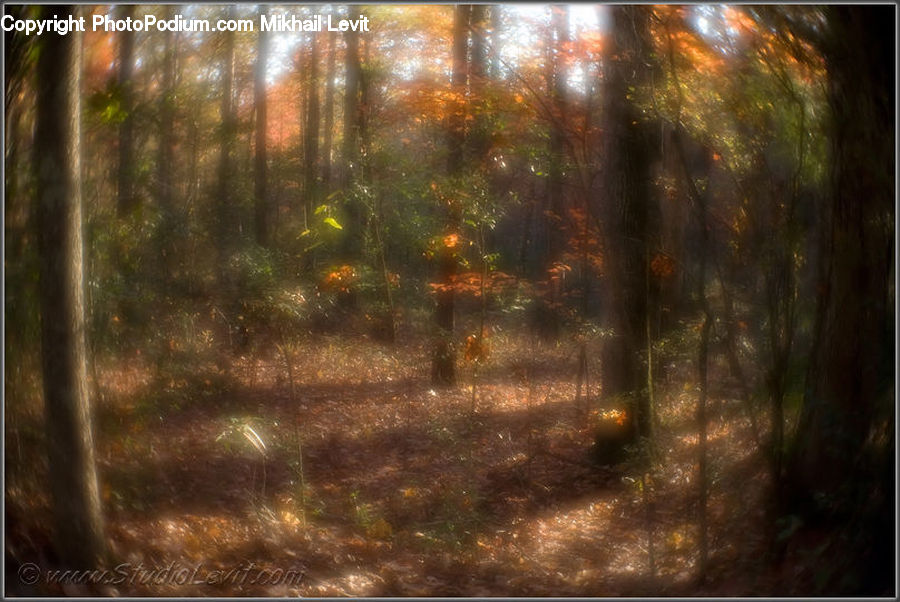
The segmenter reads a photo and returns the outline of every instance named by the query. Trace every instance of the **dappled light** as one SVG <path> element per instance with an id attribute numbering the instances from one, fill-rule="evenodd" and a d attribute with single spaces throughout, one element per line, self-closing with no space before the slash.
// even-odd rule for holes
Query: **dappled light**
<path id="1" fill-rule="evenodd" d="M 894 7 L 827 5 L 167 5 L 5 6 L 5 595 L 46 597 L 516 597 L 895 596 L 895 337 Z"/>

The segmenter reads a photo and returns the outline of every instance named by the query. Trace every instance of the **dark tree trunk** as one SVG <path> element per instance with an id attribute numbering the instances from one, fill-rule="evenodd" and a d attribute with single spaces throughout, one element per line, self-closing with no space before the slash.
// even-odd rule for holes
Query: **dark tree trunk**
<path id="1" fill-rule="evenodd" d="M 237 120 L 234 107 L 233 90 L 235 47 L 235 32 L 222 32 L 221 95 L 220 116 L 221 124 L 219 157 L 215 205 L 216 209 L 215 221 L 216 245 L 219 255 L 218 266 L 221 285 L 227 285 L 227 262 L 234 245 L 235 230 L 234 173 L 234 152 L 237 129 Z M 227 18 L 234 18 L 235 12 L 234 6 L 229 6 Z"/>
<path id="2" fill-rule="evenodd" d="M 360 158 L 360 173 L 361 181 L 367 185 L 372 182 L 370 149 L 371 151 L 371 130 L 369 121 L 371 116 L 372 102 L 371 71 L 366 68 L 370 63 L 370 56 L 371 42 L 369 38 L 361 37 L 363 59 L 359 82 L 359 109 L 358 120 L 359 124 L 358 129 Z"/>
<path id="3" fill-rule="evenodd" d="M 336 40 L 337 34 L 329 31 L 328 38 L 328 59 L 326 73 L 326 79 L 324 105 L 324 126 L 322 156 L 322 182 L 326 195 L 332 192 L 332 156 L 334 117 L 334 102 L 336 59 Z"/>
<path id="4" fill-rule="evenodd" d="M 174 179 L 174 153 L 175 139 L 174 132 L 175 110 L 176 49 L 175 44 L 175 32 L 167 31 L 163 33 L 164 39 L 164 51 L 162 71 L 162 91 L 159 110 L 160 138 L 158 153 L 157 175 L 158 179 L 158 197 L 160 208 L 165 215 L 170 215 L 173 209 Z M 164 19 L 169 20 L 175 17 L 175 5 L 170 5 L 165 8 Z"/>
<path id="5" fill-rule="evenodd" d="M 894 210 L 894 12 L 891 8 L 835 6 L 826 9 L 828 27 L 823 49 L 830 80 L 828 94 L 831 111 L 831 193 L 821 208 L 822 251 L 817 316 L 805 397 L 787 477 L 792 508 L 809 517 L 837 517 L 879 498 L 883 500 L 879 538 L 870 549 L 883 545 L 885 554 L 873 559 L 866 570 L 884 562 L 892 566 L 893 548 L 888 535 L 893 532 L 893 481 L 886 481 L 874 466 L 893 463 L 894 401 L 894 340 L 893 336 Z M 869 500 L 859 503 L 863 491 Z"/>
<path id="6" fill-rule="evenodd" d="M 88 395 L 84 305 L 80 165 L 80 57 L 81 33 L 71 32 L 67 35 L 48 35 L 41 38 L 42 47 L 37 68 L 37 115 L 34 151 L 40 274 L 41 337 L 44 398 L 52 498 L 56 534 L 55 541 L 63 564 L 74 569 L 97 568 L 105 556 L 105 544 L 94 454 L 90 400 Z M 75 14 L 75 7 L 44 7 L 42 18 Z"/>
<path id="7" fill-rule="evenodd" d="M 359 203 L 351 194 L 354 181 L 359 168 L 359 135 L 360 117 L 359 104 L 361 71 L 362 71 L 359 54 L 359 32 L 345 31 L 344 37 L 346 47 L 345 68 L 344 126 L 342 152 L 343 156 L 343 167 L 341 177 L 341 183 L 345 194 L 346 230 L 343 246 L 343 254 L 348 261 L 356 260 L 361 256 L 363 243 L 363 213 Z M 349 7 L 349 19 L 357 19 L 359 15 L 359 7 L 354 5 Z"/>
<path id="8" fill-rule="evenodd" d="M 455 303 L 454 281 L 457 270 L 457 260 L 455 244 L 460 225 L 461 211 L 458 201 L 451 199 L 447 208 L 444 243 L 439 248 L 437 282 L 441 286 L 436 294 L 435 321 L 438 333 L 432 360 L 432 382 L 436 385 L 448 386 L 456 383 L 456 364 L 453 340 Z M 455 10 L 454 30 L 452 48 L 452 60 L 453 68 L 451 82 L 453 97 L 449 110 L 448 125 L 448 173 L 452 178 L 462 174 L 466 133 L 466 105 L 465 100 L 468 75 L 468 31 L 472 10 L 472 5 L 458 5 Z"/>
<path id="9" fill-rule="evenodd" d="M 471 57 L 469 69 L 470 103 L 470 111 L 473 117 L 472 127 L 467 137 L 467 141 L 472 162 L 477 165 L 485 161 L 490 148 L 490 136 L 488 115 L 486 100 L 488 73 L 488 20 L 490 7 L 486 5 L 473 5 L 471 15 Z"/>
<path id="10" fill-rule="evenodd" d="M 118 212 L 121 217 L 132 212 L 138 204 L 135 192 L 134 136 L 134 96 L 133 92 L 134 42 L 134 32 L 127 30 L 119 33 L 119 50 L 118 83 L 120 98 L 120 105 L 124 118 L 119 127 L 117 180 L 118 186 Z M 119 9 L 118 19 L 134 18 L 135 5 L 121 5 Z"/>
<path id="11" fill-rule="evenodd" d="M 19 219 L 18 216 L 28 216 L 28 208 L 27 195 L 20 194 L 22 184 L 20 171 L 21 149 L 28 146 L 23 125 L 25 109 L 30 100 L 23 90 L 30 71 L 29 51 L 34 42 L 30 36 L 23 36 L 12 30 L 4 33 L 4 62 L 6 83 L 5 110 L 5 175 L 4 188 L 7 265 L 16 264 L 25 249 L 25 243 L 28 239 L 25 233 L 27 219 Z M 22 18 L 23 7 L 9 7 L 4 14 L 14 15 L 17 19 Z"/>
<path id="12" fill-rule="evenodd" d="M 453 95 L 450 105 L 448 120 L 448 154 L 447 171 L 451 176 L 460 174 L 463 168 L 464 153 L 466 132 L 466 106 L 465 99 L 468 80 L 468 30 L 470 23 L 472 11 L 472 5 L 458 5 L 455 11 L 454 30 L 452 44 L 452 63 L 451 88 Z"/>
<path id="13" fill-rule="evenodd" d="M 657 160 L 654 133 L 659 131 L 628 98 L 630 88 L 636 89 L 649 84 L 654 67 L 651 62 L 652 45 L 649 38 L 649 6 L 616 6 L 612 8 L 613 32 L 607 55 L 605 158 L 607 168 L 606 201 L 599 213 L 602 217 L 604 242 L 608 264 L 607 298 L 604 303 L 607 323 L 614 329 L 614 336 L 603 349 L 603 389 L 607 396 L 623 395 L 629 398 L 638 434 L 645 436 L 650 433 L 650 410 L 641 361 L 646 345 L 646 318 L 648 307 L 645 273 L 648 249 L 653 239 L 658 217 L 658 205 L 651 187 L 654 165 Z"/>
<path id="14" fill-rule="evenodd" d="M 267 193 L 267 134 L 268 124 L 267 113 L 266 74 L 268 54 L 268 34 L 261 30 L 258 35 L 257 46 L 257 58 L 255 74 L 254 99 L 256 114 L 256 131 L 254 169 L 254 193 L 255 235 L 257 244 L 262 247 L 269 247 L 269 205 Z M 260 16 L 268 15 L 268 8 L 265 6 L 260 6 Z"/>
<path id="15" fill-rule="evenodd" d="M 317 36 L 313 34 L 310 38 L 310 45 L 308 69 L 308 88 L 306 122 L 304 141 L 304 190 L 307 215 L 311 215 L 316 206 L 318 195 L 318 189 L 317 172 L 320 112 L 318 90 L 319 85 L 318 68 L 318 49 Z"/>
<path id="16" fill-rule="evenodd" d="M 176 47 L 175 33 L 170 31 L 164 32 L 164 47 L 162 85 L 159 113 L 159 127 L 160 134 L 157 163 L 157 199 L 162 216 L 161 230 L 158 234 L 160 252 L 167 280 L 172 274 L 175 258 L 172 246 L 172 230 L 174 223 L 175 141 L 174 129 L 175 115 Z M 175 5 L 168 5 L 165 10 L 164 19 L 169 20 L 175 16 Z"/>
<path id="17" fill-rule="evenodd" d="M 558 260 L 565 244 L 564 232 L 565 209 L 564 204 L 564 166 L 566 161 L 565 142 L 566 106 L 567 102 L 566 87 L 567 73 L 562 55 L 565 51 L 568 38 L 568 11 L 566 7 L 553 5 L 551 9 L 551 27 L 548 33 L 548 61 L 547 84 L 551 99 L 550 108 L 552 112 L 550 116 L 549 165 L 547 183 L 547 251 L 546 260 L 548 264 Z"/>

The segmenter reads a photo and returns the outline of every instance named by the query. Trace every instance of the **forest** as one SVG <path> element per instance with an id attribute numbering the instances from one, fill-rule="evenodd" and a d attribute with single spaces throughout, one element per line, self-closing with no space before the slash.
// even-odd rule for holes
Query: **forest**
<path id="1" fill-rule="evenodd" d="M 4 312 L 5 596 L 515 597 L 576 596 L 896 596 L 895 247 L 896 6 L 890 5 L 129 4 L 125 5 L 4 5 Z"/>

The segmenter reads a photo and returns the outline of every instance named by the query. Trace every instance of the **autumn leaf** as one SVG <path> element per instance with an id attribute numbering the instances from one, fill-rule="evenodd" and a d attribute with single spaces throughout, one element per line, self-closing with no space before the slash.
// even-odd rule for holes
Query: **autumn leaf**
<path id="1" fill-rule="evenodd" d="M 282 510 L 279 517 L 284 524 L 291 526 L 296 526 L 300 524 L 300 519 L 295 515 L 291 512 L 286 510 Z"/>
<path id="2" fill-rule="evenodd" d="M 366 533 L 369 537 L 377 539 L 388 539 L 392 536 L 393 532 L 392 526 L 384 518 L 380 518 L 366 529 Z"/>
<path id="3" fill-rule="evenodd" d="M 663 278 L 671 276 L 674 272 L 674 261 L 669 256 L 662 254 L 656 254 L 651 262 L 650 268 L 654 275 L 659 278 Z"/>
<path id="4" fill-rule="evenodd" d="M 465 352 L 464 356 L 466 361 L 475 362 L 480 362 L 488 358 L 489 352 L 489 348 L 487 342 L 483 336 L 478 336 L 473 334 L 466 337 Z"/>

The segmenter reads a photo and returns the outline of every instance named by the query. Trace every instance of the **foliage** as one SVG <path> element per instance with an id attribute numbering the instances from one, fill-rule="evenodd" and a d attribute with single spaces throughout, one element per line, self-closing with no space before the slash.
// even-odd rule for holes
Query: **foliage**
<path id="1" fill-rule="evenodd" d="M 388 6 L 363 6 L 371 32 L 275 34 L 265 73 L 268 119 L 263 133 L 253 95 L 258 31 L 234 35 L 233 80 L 226 86 L 221 32 L 137 33 L 132 81 L 119 82 L 121 32 L 88 31 L 83 35 L 80 205 L 83 223 L 89 379 L 99 423 L 97 441 L 111 536 L 128 559 L 200 559 L 226 566 L 233 557 L 308 563 L 311 579 L 296 588 L 167 589 L 132 584 L 115 593 L 131 595 L 536 595 L 818 593 L 814 582 L 869 594 L 859 568 L 875 555 L 854 533 L 863 524 L 881 532 L 889 495 L 881 472 L 894 446 L 888 379 L 838 413 L 862 423 L 856 447 L 840 436 L 847 426 L 815 408 L 841 379 L 862 383 L 869 373 L 816 373 L 817 363 L 851 364 L 842 347 L 822 346 L 847 305 L 865 322 L 894 301 L 891 266 L 877 240 L 894 239 L 890 212 L 870 213 L 875 194 L 891 188 L 893 175 L 878 162 L 870 108 L 850 115 L 838 74 L 856 59 L 860 89 L 890 95 L 858 59 L 871 40 L 836 40 L 839 21 L 823 7 L 646 6 L 635 12 L 595 6 Z M 49 488 L 28 470 L 45 471 L 40 324 L 40 295 L 34 131 L 40 109 L 30 101 L 45 83 L 34 70 L 39 46 L 8 31 L 5 214 L 6 429 L 12 562 L 44 558 L 52 537 L 42 524 Z M 859 476 L 797 508 L 780 499 L 803 435 L 812 430 L 833 457 L 852 457 Z M 700 448 L 709 461 L 710 565 L 706 585 L 687 588 L 703 538 L 693 522 Z M 132 123 L 134 209 L 119 211 L 116 176 L 125 123 Z M 465 361 L 457 388 L 429 389 L 423 363 L 435 347 L 440 360 Z M 887 363 L 891 344 L 868 339 L 847 343 L 857 362 Z M 638 161 L 646 198 L 619 204 L 622 177 Z M 657 430 L 638 439 L 633 406 L 652 397 Z M 354 115 L 347 76 L 350 42 L 358 47 L 361 81 Z M 348 8 L 269 7 L 274 14 L 347 16 Z M 646 39 L 628 41 L 641 24 L 617 32 L 613 15 L 647 16 Z M 183 6 L 183 17 L 220 19 L 222 6 Z M 784 571 L 756 562 L 766 549 L 783 552 Z M 617 394 L 609 374 L 621 359 L 629 389 Z M 265 143 L 266 186 L 257 187 L 254 165 Z M 647 226 L 639 232 L 610 231 L 617 219 Z M 260 206 L 272 232 L 255 240 Z M 139 6 L 135 16 L 163 15 L 162 7 Z M 792 585 L 776 580 L 796 569 L 804 577 Z M 695 413 L 701 395 L 708 397 L 708 414 Z M 465 13 L 472 21 L 455 31 L 455 17 Z M 466 51 L 454 61 L 454 40 Z"/>

